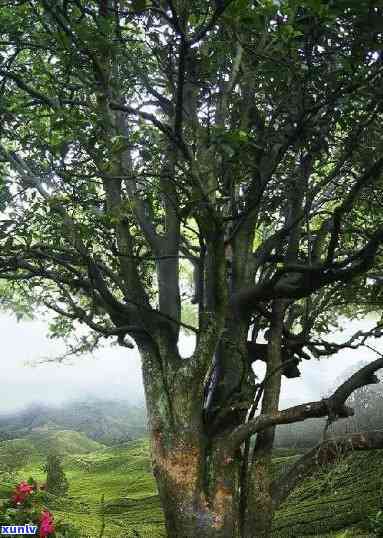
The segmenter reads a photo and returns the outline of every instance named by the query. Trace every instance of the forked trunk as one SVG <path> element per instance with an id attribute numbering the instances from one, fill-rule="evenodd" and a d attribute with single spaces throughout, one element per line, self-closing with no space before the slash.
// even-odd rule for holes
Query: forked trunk
<path id="1" fill-rule="evenodd" d="M 271 520 L 270 505 L 263 507 L 258 503 L 260 511 L 255 519 L 257 523 L 256 527 L 247 526 L 245 535 L 240 536 L 239 513 L 239 505 L 240 489 L 239 482 L 241 462 L 240 451 L 234 458 L 210 441 L 203 431 L 202 424 L 198 430 L 194 421 L 190 419 L 190 424 L 195 424 L 190 431 L 183 430 L 175 431 L 171 428 L 167 431 L 162 427 L 151 430 L 151 452 L 153 471 L 156 479 L 164 515 L 168 538 L 265 538 L 268 534 Z M 183 408 L 187 409 L 187 399 Z"/>
<path id="2" fill-rule="evenodd" d="M 272 517 L 271 504 L 267 498 L 269 466 L 257 464 L 258 473 L 252 473 L 252 478 L 258 478 L 261 489 L 251 490 L 248 497 L 249 503 L 256 502 L 256 514 L 252 506 L 244 512 L 250 524 L 241 524 L 242 513 L 240 509 L 242 456 L 240 448 L 236 451 L 228 441 L 229 432 L 245 417 L 231 411 L 231 400 L 223 400 L 222 407 L 230 411 L 228 417 L 224 413 L 220 428 L 209 427 L 203 414 L 203 396 L 200 383 L 196 384 L 195 366 L 190 367 L 187 361 L 169 360 L 169 350 L 156 348 L 147 351 L 143 359 L 143 369 L 151 442 L 151 453 L 153 470 L 157 483 L 161 503 L 164 513 L 168 538 L 266 538 L 269 534 Z M 233 369 L 224 381 L 242 382 L 241 389 L 250 390 L 245 377 Z M 222 348 L 231 355 L 236 352 L 235 345 L 228 340 Z M 159 358 L 168 357 L 166 376 L 163 367 L 165 361 Z M 210 357 L 215 353 L 210 349 Z M 241 357 L 236 357 L 238 365 Z M 220 386 L 223 394 L 225 387 Z"/>
<path id="3" fill-rule="evenodd" d="M 211 459 L 206 454 L 206 449 L 202 443 L 198 446 L 194 439 L 192 442 L 182 437 L 174 436 L 170 444 L 164 442 L 163 437 L 157 432 L 152 435 L 152 460 L 154 473 L 157 481 L 161 502 L 164 512 L 168 538 L 232 538 L 238 536 L 236 532 L 236 525 L 235 504 L 236 500 L 235 463 L 228 461 L 226 465 L 214 461 L 214 455 Z"/>

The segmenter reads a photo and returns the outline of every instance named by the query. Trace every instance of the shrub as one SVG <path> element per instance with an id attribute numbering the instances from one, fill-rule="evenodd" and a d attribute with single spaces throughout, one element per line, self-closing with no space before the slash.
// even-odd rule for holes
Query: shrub
<path id="1" fill-rule="evenodd" d="M 68 482 L 62 467 L 61 459 L 58 455 L 54 454 L 50 454 L 47 459 L 47 463 L 45 467 L 46 473 L 47 473 L 46 488 L 49 493 L 56 495 L 65 495 L 68 490 Z"/>
<path id="2" fill-rule="evenodd" d="M 61 522 L 55 522 L 53 514 L 44 506 L 46 498 L 45 485 L 38 485 L 36 481 L 31 478 L 27 481 L 21 481 L 13 490 L 9 492 L 8 499 L 0 508 L 0 525 L 8 526 L 13 525 L 36 525 L 39 529 L 39 538 L 80 538 L 79 532 L 71 525 L 65 524 Z"/>

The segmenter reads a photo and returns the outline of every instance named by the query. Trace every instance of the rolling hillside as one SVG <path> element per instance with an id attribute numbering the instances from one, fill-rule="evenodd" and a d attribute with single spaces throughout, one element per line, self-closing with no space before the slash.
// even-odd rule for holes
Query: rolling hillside
<path id="1" fill-rule="evenodd" d="M 150 466 L 147 440 L 139 440 L 113 447 L 107 447 L 90 440 L 78 432 L 61 431 L 54 434 L 55 447 L 64 455 L 63 460 L 64 468 L 70 487 L 68 495 L 64 498 L 58 499 L 51 496 L 48 506 L 54 513 L 56 519 L 71 522 L 82 531 L 84 537 L 93 538 L 99 535 L 103 516 L 105 520 L 105 529 L 104 538 L 135 537 L 134 531 L 138 531 L 142 537 L 152 538 L 164 536 L 163 529 L 163 518 Z M 45 457 L 52 445 L 52 432 L 46 432 L 46 442 L 42 443 L 44 434 L 40 433 L 37 444 L 30 438 L 0 442 L 0 498 L 4 498 L 15 482 L 32 476 L 40 482 L 46 480 L 43 468 Z M 8 465 L 11 460 L 20 463 L 13 466 L 12 473 L 8 473 Z M 67 451 L 68 440 L 72 441 L 73 451 Z M 101 495 L 106 499 L 101 507 Z M 16 453 L 23 457 L 15 458 Z"/>
<path id="2" fill-rule="evenodd" d="M 69 454 L 83 454 L 95 451 L 105 446 L 90 439 L 85 435 L 81 433 L 68 430 L 58 431 L 51 431 L 47 429 L 40 429 L 33 432 L 20 439 L 13 439 L 0 442 L 0 473 L 17 471 L 25 465 L 40 462 L 48 453 L 53 452 L 63 456 Z"/>
<path id="3" fill-rule="evenodd" d="M 52 430 L 71 430 L 84 433 L 91 439 L 109 445 L 139 438 L 146 434 L 146 413 L 143 405 L 133 405 L 124 401 L 114 401 L 98 399 L 71 402 L 61 406 L 47 406 L 40 404 L 31 406 L 19 412 L 0 416 L 0 440 L 4 440 L 24 437 L 32 432 L 45 428 Z"/>

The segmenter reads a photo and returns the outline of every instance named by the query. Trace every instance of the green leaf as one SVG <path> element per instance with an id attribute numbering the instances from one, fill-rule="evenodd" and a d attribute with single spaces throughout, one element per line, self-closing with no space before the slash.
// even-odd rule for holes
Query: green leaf
<path id="1" fill-rule="evenodd" d="M 132 0 L 132 7 L 135 12 L 138 12 L 143 10 L 146 8 L 147 2 L 146 0 Z"/>

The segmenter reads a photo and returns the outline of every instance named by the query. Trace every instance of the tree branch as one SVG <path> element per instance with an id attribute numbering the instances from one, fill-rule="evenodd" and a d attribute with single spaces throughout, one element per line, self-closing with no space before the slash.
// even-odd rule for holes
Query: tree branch
<path id="1" fill-rule="evenodd" d="M 246 317 L 257 309 L 258 302 L 277 298 L 301 299 L 308 296 L 327 285 L 337 282 L 348 282 L 360 274 L 365 272 L 372 267 L 379 248 L 383 242 L 383 227 L 376 230 L 366 245 L 350 258 L 337 264 L 335 263 L 330 267 L 323 265 L 310 266 L 301 264 L 286 265 L 282 269 L 278 269 L 270 280 L 261 283 L 252 288 L 241 290 L 232 297 L 231 304 L 239 318 Z"/>
<path id="2" fill-rule="evenodd" d="M 357 389 L 363 386 L 380 382 L 374 372 L 383 367 L 383 358 L 379 358 L 366 366 L 360 369 L 336 389 L 334 393 L 329 397 L 321 400 L 295 406 L 273 413 L 261 415 L 257 417 L 253 420 L 239 426 L 231 433 L 227 441 L 232 452 L 250 436 L 263 430 L 270 426 L 293 423 L 303 421 L 309 418 L 319 418 L 327 416 L 332 420 L 348 417 L 353 415 L 354 411 L 345 405 L 347 398 Z"/>
<path id="3" fill-rule="evenodd" d="M 119 110 L 127 113 L 133 115 L 137 116 L 150 122 L 151 123 L 167 136 L 169 140 L 173 142 L 176 146 L 180 148 L 186 160 L 191 161 L 192 157 L 187 146 L 185 145 L 184 141 L 179 139 L 173 132 L 170 126 L 158 120 L 153 114 L 143 111 L 138 110 L 133 107 L 113 102 L 109 102 L 109 107 L 113 110 Z"/>
<path id="4" fill-rule="evenodd" d="M 0 74 L 9 79 L 13 81 L 19 88 L 27 93 L 36 99 L 40 102 L 53 109 L 55 109 L 59 106 L 59 102 L 57 100 L 53 100 L 46 95 L 33 88 L 25 82 L 24 82 L 22 78 L 14 73 L 9 72 L 3 69 L 0 69 Z"/>
<path id="5" fill-rule="evenodd" d="M 177 79 L 177 85 L 176 104 L 175 111 L 174 128 L 175 138 L 182 141 L 183 114 L 184 104 L 184 97 L 185 74 L 186 64 L 186 60 L 188 52 L 188 45 L 183 35 L 181 39 L 179 47 L 178 72 Z"/>
<path id="6" fill-rule="evenodd" d="M 358 331 L 352 335 L 349 339 L 341 344 L 339 344 L 332 342 L 328 342 L 323 340 L 319 341 L 315 341 L 311 340 L 306 342 L 305 344 L 314 356 L 318 358 L 321 356 L 326 356 L 337 353 L 339 350 L 347 348 L 352 349 L 356 349 L 364 345 L 367 339 L 372 337 L 379 338 L 383 335 L 383 323 L 379 323 L 374 327 L 367 331 Z M 317 348 L 323 348 L 322 350 Z"/>
<path id="7" fill-rule="evenodd" d="M 206 24 L 206 25 L 199 29 L 191 39 L 189 40 L 190 44 L 194 44 L 204 38 L 209 31 L 213 29 L 219 18 L 230 5 L 234 0 L 227 0 L 226 2 L 223 0 L 219 2 L 216 2 L 217 8 L 214 12 L 210 20 Z"/>
<path id="8" fill-rule="evenodd" d="M 383 156 L 371 166 L 370 169 L 365 172 L 352 187 L 349 193 L 340 206 L 335 209 L 333 215 L 333 226 L 328 249 L 326 263 L 327 265 L 331 264 L 334 257 L 335 250 L 338 244 L 341 229 L 342 219 L 346 212 L 350 211 L 353 203 L 356 198 L 365 185 L 370 181 L 376 180 L 380 177 L 383 167 Z"/>

